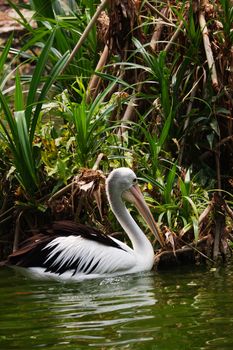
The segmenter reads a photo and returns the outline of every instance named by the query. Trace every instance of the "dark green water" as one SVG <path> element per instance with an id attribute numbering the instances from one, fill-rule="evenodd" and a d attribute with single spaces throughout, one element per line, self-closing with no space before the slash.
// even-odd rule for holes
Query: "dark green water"
<path id="1" fill-rule="evenodd" d="M 14 349 L 21 350 L 38 348 L 47 349 L 85 349 L 89 348 L 100 349 L 157 349 L 165 350 L 214 349 L 218 350 L 233 349 L 233 265 L 213 271 L 209 271 L 201 269 L 189 270 L 175 270 L 169 273 L 149 273 L 145 274 L 83 281 L 79 283 L 68 284 L 51 281 L 37 281 L 29 279 L 10 269 L 0 269 L 0 298 L 1 302 L 0 335 L 0 349 Z"/>

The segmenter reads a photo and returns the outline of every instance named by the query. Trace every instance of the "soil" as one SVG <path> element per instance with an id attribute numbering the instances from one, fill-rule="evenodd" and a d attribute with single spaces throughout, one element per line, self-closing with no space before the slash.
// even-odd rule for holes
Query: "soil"
<path id="1" fill-rule="evenodd" d="M 11 8 L 7 2 L 8 1 L 0 0 L 0 35 L 1 33 L 0 45 L 3 45 L 6 39 L 8 38 L 12 31 L 17 32 L 15 33 L 20 32 L 24 30 L 24 28 L 19 22 L 20 18 L 16 11 Z M 22 13 L 25 18 L 30 21 L 31 25 L 35 25 L 35 21 L 32 19 L 33 15 L 33 12 L 26 9 L 22 9 Z M 18 1 L 18 3 L 26 3 L 29 1 Z"/>

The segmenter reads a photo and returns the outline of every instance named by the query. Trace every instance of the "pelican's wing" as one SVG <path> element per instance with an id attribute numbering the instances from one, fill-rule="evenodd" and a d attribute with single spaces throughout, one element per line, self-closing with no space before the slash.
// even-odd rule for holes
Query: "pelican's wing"
<path id="1" fill-rule="evenodd" d="M 78 273 L 87 274 L 98 274 L 111 273 L 117 271 L 127 271 L 134 267 L 136 263 L 136 259 L 133 250 L 123 243 L 115 239 L 110 237 L 95 229 L 68 221 L 54 223 L 50 229 L 48 229 L 41 234 L 30 238 L 22 248 L 8 257 L 7 263 L 11 265 L 15 265 L 23 267 L 36 267 L 43 268 L 44 272 L 54 273 L 60 275 L 68 271 L 73 276 Z"/>
<path id="2" fill-rule="evenodd" d="M 130 270 L 136 263 L 134 253 L 130 248 L 118 241 L 113 240 L 109 237 L 112 241 L 112 245 L 105 245 L 101 243 L 78 236 L 69 236 L 67 237 L 60 237 L 56 238 L 44 247 L 43 252 L 47 257 L 43 264 L 45 268 L 45 272 L 52 272 L 60 275 L 68 271 L 72 271 L 73 276 L 80 273 L 85 274 L 99 274 L 112 273 L 118 271 Z"/>

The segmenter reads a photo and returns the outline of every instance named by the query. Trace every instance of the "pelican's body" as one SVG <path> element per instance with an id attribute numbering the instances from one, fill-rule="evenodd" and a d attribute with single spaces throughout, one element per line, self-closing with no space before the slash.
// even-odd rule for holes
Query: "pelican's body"
<path id="1" fill-rule="evenodd" d="M 10 256 L 9 261 L 12 264 L 29 268 L 31 272 L 48 277 L 54 276 L 59 276 L 65 279 L 78 279 L 84 276 L 93 277 L 105 275 L 114 275 L 139 272 L 151 270 L 153 265 L 154 253 L 152 245 L 136 223 L 126 208 L 124 202 L 126 200 L 134 204 L 142 214 L 159 241 L 163 245 L 163 240 L 158 231 L 156 225 L 150 212 L 137 185 L 137 181 L 136 176 L 133 171 L 127 168 L 119 168 L 111 172 L 106 182 L 106 192 L 112 210 L 124 230 L 129 237 L 132 243 L 132 249 L 124 243 L 110 236 L 106 236 L 95 229 L 90 229 L 85 226 L 66 221 L 54 224 L 52 228 L 55 236 L 39 236 L 23 248 Z"/>

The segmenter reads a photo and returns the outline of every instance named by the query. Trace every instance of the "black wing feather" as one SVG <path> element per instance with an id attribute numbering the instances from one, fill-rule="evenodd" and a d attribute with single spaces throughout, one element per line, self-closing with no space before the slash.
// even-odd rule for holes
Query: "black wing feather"
<path id="1" fill-rule="evenodd" d="M 119 249 L 123 249 L 122 247 L 109 236 L 106 235 L 102 232 L 101 231 L 87 225 L 80 224 L 70 221 L 57 221 L 59 222 L 54 222 L 52 225 L 52 230 L 56 236 L 67 236 L 71 235 L 80 236 L 89 240 L 98 242 L 104 245 L 114 247 Z"/>
<path id="2" fill-rule="evenodd" d="M 51 226 L 42 228 L 39 234 L 30 238 L 23 243 L 20 249 L 9 256 L 6 264 L 24 267 L 44 267 L 46 272 L 52 272 L 57 274 L 61 274 L 69 270 L 74 270 L 74 274 L 77 272 L 82 272 L 86 273 L 91 265 L 93 259 L 89 262 L 80 265 L 81 261 L 79 257 L 73 261 L 62 265 L 55 262 L 61 252 L 61 251 L 52 256 L 48 259 L 49 254 L 58 246 L 47 247 L 48 243 L 52 242 L 56 238 L 60 236 L 68 236 L 72 235 L 76 236 L 80 236 L 88 240 L 95 241 L 104 245 L 114 247 L 118 249 L 123 249 L 120 245 L 115 242 L 111 237 L 106 235 L 97 229 L 70 221 L 59 221 L 53 223 Z M 88 273 L 90 274 L 95 270 L 99 263 L 99 260 Z"/>

